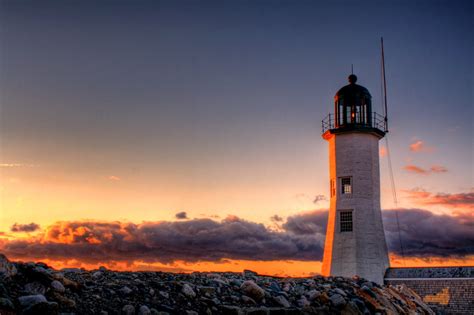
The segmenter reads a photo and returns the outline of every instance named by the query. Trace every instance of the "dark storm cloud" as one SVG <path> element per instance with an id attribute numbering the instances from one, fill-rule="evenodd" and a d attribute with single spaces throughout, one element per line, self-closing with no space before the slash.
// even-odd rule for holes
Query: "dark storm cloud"
<path id="1" fill-rule="evenodd" d="M 461 215 L 457 216 L 438 215 L 426 210 L 418 209 L 397 209 L 395 210 L 388 210 L 383 212 L 385 233 L 390 251 L 401 255 L 401 248 L 399 242 L 396 215 L 399 217 L 400 233 L 405 256 L 427 257 L 432 256 L 442 256 L 440 257 L 474 255 L 474 217 Z"/>
<path id="2" fill-rule="evenodd" d="M 443 257 L 452 256 L 465 256 L 474 254 L 474 218 L 469 215 L 458 215 L 454 216 L 442 215 L 438 215 L 426 210 L 420 209 L 396 209 L 382 211 L 385 232 L 389 250 L 397 254 L 401 254 L 396 215 L 398 214 L 400 226 L 402 244 L 405 256 L 420 257 L 439 256 Z M 315 211 L 288 217 L 287 222 L 281 226 L 287 231 L 299 235 L 309 235 L 317 233 L 325 233 L 328 211 Z"/>
<path id="3" fill-rule="evenodd" d="M 188 219 L 187 214 L 186 212 L 182 211 L 183 212 L 179 212 L 175 214 L 175 218 L 178 219 Z"/>
<path id="4" fill-rule="evenodd" d="M 33 223 L 25 224 L 20 224 L 16 223 L 10 227 L 11 232 L 32 232 L 36 231 L 40 229 L 40 227 L 38 224 L 31 222 Z"/>
<path id="5" fill-rule="evenodd" d="M 167 262 L 182 260 L 190 262 L 199 261 L 218 261 L 224 258 L 250 260 L 318 260 L 322 259 L 323 242 L 324 238 L 319 235 L 296 235 L 291 233 L 275 232 L 268 229 L 263 225 L 242 220 L 234 217 L 218 222 L 208 219 L 198 219 L 181 222 L 166 222 L 137 224 L 114 222 L 105 223 L 101 222 L 59 222 L 49 228 L 41 240 L 33 241 L 16 240 L 5 243 L 2 249 L 6 254 L 16 257 L 30 257 L 56 259 L 73 258 L 89 261 L 130 261 L 135 260 Z"/>
<path id="6" fill-rule="evenodd" d="M 320 234 L 325 235 L 328 213 L 326 210 L 319 210 L 300 214 L 288 217 L 286 222 L 282 225 L 283 229 L 289 232 L 293 233 L 297 235 L 316 234 Z"/>
<path id="7" fill-rule="evenodd" d="M 322 210 L 289 216 L 279 231 L 271 230 L 263 225 L 243 220 L 235 216 L 230 216 L 220 222 L 209 219 L 195 219 L 186 221 L 164 222 L 148 222 L 140 224 L 117 222 L 59 222 L 49 227 L 43 235 L 38 238 L 29 240 L 15 240 L 3 242 L 0 250 L 6 254 L 18 258 L 78 259 L 89 262 L 126 261 L 142 260 L 148 262 L 159 262 L 166 263 L 178 260 L 190 262 L 203 261 L 219 261 L 223 259 L 256 260 L 295 260 L 316 261 L 321 260 L 322 256 L 328 211 Z M 384 224 L 389 250 L 394 253 L 401 254 L 396 219 L 398 213 L 405 257 L 460 257 L 474 254 L 474 218 L 469 215 L 438 215 L 423 209 L 398 209 L 383 211 Z"/>

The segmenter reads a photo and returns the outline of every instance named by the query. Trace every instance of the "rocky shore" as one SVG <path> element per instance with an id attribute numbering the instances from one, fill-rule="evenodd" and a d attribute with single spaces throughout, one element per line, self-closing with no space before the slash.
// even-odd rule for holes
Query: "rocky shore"
<path id="1" fill-rule="evenodd" d="M 404 286 L 396 287 L 383 287 L 363 279 L 351 279 L 338 277 L 280 278 L 258 275 L 250 270 L 239 273 L 203 273 L 181 274 L 158 272 L 119 272 L 101 268 L 97 270 L 69 269 L 55 270 L 43 263 L 33 263 L 11 262 L 4 256 L 0 254 L 0 314 L 131 314 L 184 314 L 188 315 L 201 314 L 223 314 L 248 315 L 308 314 L 435 314 L 413 291 Z"/>

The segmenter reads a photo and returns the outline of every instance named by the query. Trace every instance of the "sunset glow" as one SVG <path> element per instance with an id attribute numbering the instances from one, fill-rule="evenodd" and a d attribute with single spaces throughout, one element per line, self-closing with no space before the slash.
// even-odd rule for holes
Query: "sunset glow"
<path id="1" fill-rule="evenodd" d="M 141 6 L 131 1 L 118 6 L 105 3 L 79 2 L 69 5 L 52 1 L 41 6 L 29 1 L 1 1 L 0 13 L 0 251 L 13 260 L 42 261 L 58 269 L 107 267 L 116 270 L 146 270 L 180 272 L 253 270 L 266 275 L 302 277 L 321 274 L 324 246 L 330 195 L 328 144 L 321 136 L 321 120 L 334 109 L 333 96 L 346 82 L 352 63 L 361 83 L 372 92 L 374 110 L 382 112 L 379 39 L 384 36 L 386 53 L 390 129 L 387 142 L 380 140 L 381 203 L 391 267 L 474 265 L 474 200 L 471 14 L 467 2 L 407 2 L 403 5 L 362 3 L 279 2 L 271 6 L 240 1 L 180 4 L 160 1 Z M 388 158 L 393 164 L 395 188 L 390 181 Z M 347 9 L 354 14 L 338 18 Z"/>

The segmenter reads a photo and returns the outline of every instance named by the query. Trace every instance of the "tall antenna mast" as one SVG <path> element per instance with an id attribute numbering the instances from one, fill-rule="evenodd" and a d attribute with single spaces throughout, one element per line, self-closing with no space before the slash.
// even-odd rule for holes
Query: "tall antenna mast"
<path id="1" fill-rule="evenodd" d="M 381 37 L 381 45 L 382 65 L 383 84 L 384 92 L 383 90 L 384 100 L 384 110 L 385 118 L 384 116 L 385 124 L 385 132 L 388 132 L 388 119 L 387 100 L 387 91 L 386 84 L 385 67 L 384 50 L 383 41 L 383 37 Z"/>
<path id="2" fill-rule="evenodd" d="M 392 165 L 390 150 L 389 145 L 388 136 L 385 137 L 389 170 L 390 178 L 391 182 L 392 194 L 394 200 L 395 208 L 395 214 L 398 233 L 398 237 L 402 259 L 403 264 L 405 267 L 405 256 L 403 244 L 401 236 L 400 224 L 398 212 L 398 198 L 397 198 L 395 182 Z M 387 92 L 385 70 L 384 48 L 383 43 L 383 37 L 381 37 L 381 50 L 382 72 L 383 94 L 384 104 L 384 108 L 385 132 L 388 132 L 388 120 L 387 115 L 388 117 L 387 104 Z"/>

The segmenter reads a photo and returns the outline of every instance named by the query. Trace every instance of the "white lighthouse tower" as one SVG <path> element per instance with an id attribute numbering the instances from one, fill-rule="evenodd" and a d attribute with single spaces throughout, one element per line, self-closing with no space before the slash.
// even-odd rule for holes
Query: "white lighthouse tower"
<path id="1" fill-rule="evenodd" d="M 349 78 L 349 84 L 341 88 L 335 95 L 335 113 L 327 116 L 323 121 L 323 132 L 322 137 L 329 142 L 330 194 L 330 208 L 325 243 L 322 273 L 327 276 L 342 276 L 351 277 L 356 275 L 378 283 L 382 284 L 385 271 L 389 266 L 389 261 L 382 220 L 380 202 L 379 145 L 379 140 L 385 136 L 386 131 L 386 119 L 372 111 L 371 96 L 366 88 L 356 84 L 357 78 L 353 73 Z"/>

